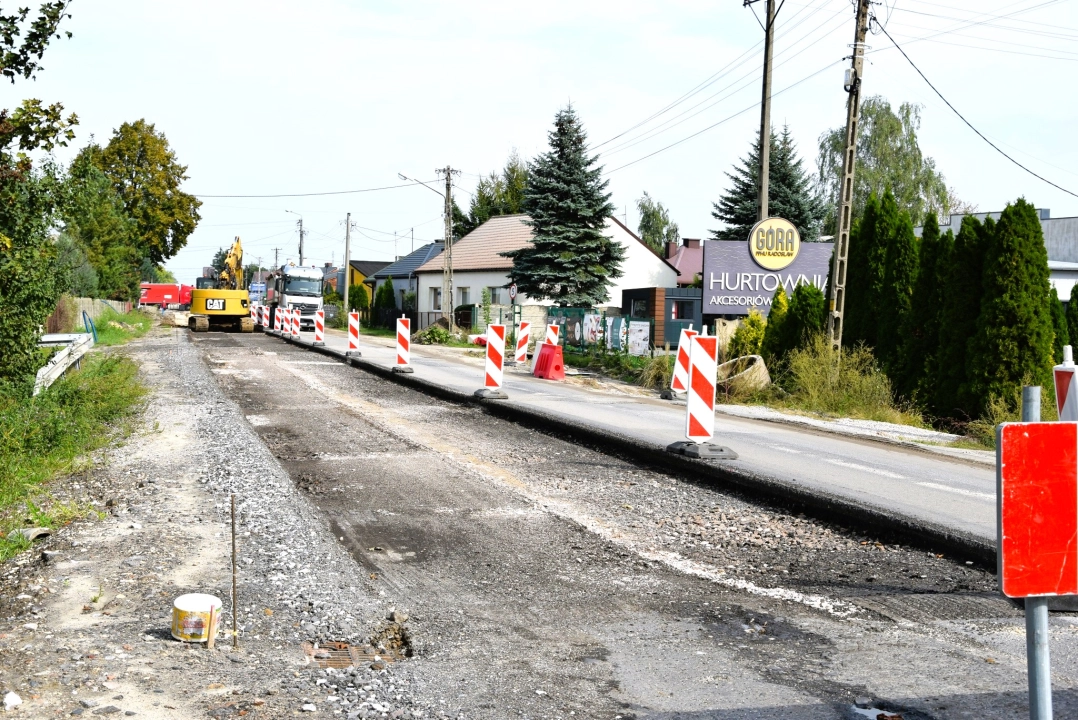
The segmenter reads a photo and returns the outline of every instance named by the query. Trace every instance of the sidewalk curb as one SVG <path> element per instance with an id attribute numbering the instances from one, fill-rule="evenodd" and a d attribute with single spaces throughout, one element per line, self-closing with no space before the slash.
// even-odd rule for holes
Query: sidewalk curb
<path id="1" fill-rule="evenodd" d="M 513 404 L 511 400 L 497 403 L 484 402 L 469 394 L 453 390 L 412 374 L 402 375 L 364 358 L 351 358 L 339 351 L 286 337 L 288 343 L 335 359 L 383 378 L 450 402 L 478 407 L 493 416 L 572 441 L 584 442 L 607 454 L 630 457 L 645 464 L 712 485 L 722 485 L 751 496 L 780 504 L 788 510 L 801 511 L 818 519 L 879 536 L 889 536 L 914 546 L 971 560 L 990 570 L 996 570 L 996 542 L 961 531 L 830 493 L 801 486 L 795 480 L 764 476 L 739 468 L 737 461 L 710 462 L 692 459 L 666 452 L 665 446 L 651 444 L 610 431 L 594 428 L 557 416 Z"/>

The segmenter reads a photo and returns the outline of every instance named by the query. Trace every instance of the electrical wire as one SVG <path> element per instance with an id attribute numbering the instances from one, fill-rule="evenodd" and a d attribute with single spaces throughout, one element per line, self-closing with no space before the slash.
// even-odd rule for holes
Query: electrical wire
<path id="1" fill-rule="evenodd" d="M 967 120 L 942 94 L 928 79 L 912 60 L 905 51 L 883 27 L 877 23 L 881 31 L 887 37 L 914 69 L 947 106 L 973 131 L 1001 155 L 1023 170 L 1046 183 L 1072 196 L 1078 198 L 1077 194 L 1047 179 L 1020 163 L 1000 148 L 990 140 Z"/>
<path id="2" fill-rule="evenodd" d="M 423 184 L 420 182 L 412 182 L 403 184 L 354 190 L 322 192 L 283 194 L 241 195 L 220 195 L 194 194 L 194 197 L 203 198 L 280 198 L 301 197 L 324 196 L 364 193 L 408 187 Z"/>

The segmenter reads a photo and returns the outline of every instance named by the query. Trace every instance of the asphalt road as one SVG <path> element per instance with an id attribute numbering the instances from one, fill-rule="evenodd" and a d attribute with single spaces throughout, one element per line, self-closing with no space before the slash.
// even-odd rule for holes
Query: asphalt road
<path id="1" fill-rule="evenodd" d="M 191 337 L 223 389 L 291 477 L 322 511 L 328 527 L 355 559 L 356 569 L 311 566 L 331 586 L 343 581 L 341 573 L 364 572 L 387 601 L 408 612 L 414 657 L 404 664 L 414 693 L 454 717 L 755 718 L 852 718 L 894 710 L 905 718 L 1026 717 L 1024 641 L 1020 613 L 998 596 L 992 575 L 959 561 L 880 542 L 677 477 L 491 417 L 479 409 L 444 402 L 270 337 L 211 333 Z M 863 469 L 901 468 L 905 479 L 968 469 L 959 463 L 739 421 L 743 435 L 801 453 L 774 451 L 792 475 L 818 462 L 829 467 L 813 476 L 878 477 L 897 486 L 899 479 Z M 1064 717 L 1078 710 L 1078 624 L 1066 616 L 1052 619 L 1057 713 Z M 438 365 L 416 356 L 417 372 L 437 372 Z M 871 698 L 874 709 L 858 714 L 854 699 Z M 659 406 L 649 418 L 668 418 L 672 410 Z M 749 443 L 737 449 L 751 462 Z"/>
<path id="2" fill-rule="evenodd" d="M 716 441 L 732 448 L 740 457 L 726 464 L 753 474 L 785 481 L 804 488 L 841 497 L 921 521 L 968 533 L 993 544 L 996 538 L 995 475 L 991 467 L 914 449 L 719 414 L 716 418 Z M 661 448 L 682 438 L 685 407 L 651 397 L 618 395 L 578 385 L 534 379 L 524 369 L 506 368 L 507 406 L 527 407 L 617 433 Z M 412 345 L 412 363 L 417 377 L 469 394 L 483 385 L 483 359 L 458 351 Z M 390 367 L 396 360 L 389 339 L 364 337 L 361 342 L 364 360 Z M 331 331 L 326 338 L 327 347 L 343 351 L 347 348 L 345 334 Z M 313 333 L 303 333 L 303 341 L 313 341 Z"/>

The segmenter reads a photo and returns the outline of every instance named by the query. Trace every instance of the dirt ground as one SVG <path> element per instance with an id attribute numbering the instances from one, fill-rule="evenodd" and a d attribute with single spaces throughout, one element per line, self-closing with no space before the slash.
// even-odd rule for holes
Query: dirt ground
<path id="1" fill-rule="evenodd" d="M 92 470 L 56 490 L 95 501 L 104 518 L 76 522 L 0 569 L 0 693 L 14 692 L 23 700 L 12 716 L 129 715 L 157 718 L 339 716 L 345 717 L 852 718 L 890 711 L 906 718 L 1025 717 L 1024 633 L 1020 611 L 998 597 L 993 575 L 962 560 L 884 541 L 630 463 L 577 443 L 492 418 L 476 408 L 445 403 L 267 337 L 159 330 L 124 349 L 139 361 L 153 393 L 142 434 L 102 456 Z M 225 631 L 231 627 L 229 499 L 237 497 L 239 524 L 239 650 L 225 632 L 214 650 L 177 642 L 168 635 L 171 600 L 184 592 L 211 592 L 225 600 Z M 1078 623 L 1061 615 L 1052 619 L 1057 714 L 1078 709 Z M 353 667 L 323 670 L 303 646 L 340 640 L 365 652 Z"/>

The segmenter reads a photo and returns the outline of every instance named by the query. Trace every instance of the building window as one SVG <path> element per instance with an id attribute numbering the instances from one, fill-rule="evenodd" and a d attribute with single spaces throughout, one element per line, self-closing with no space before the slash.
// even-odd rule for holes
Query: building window
<path id="1" fill-rule="evenodd" d="M 491 298 L 491 304 L 496 305 L 501 305 L 508 304 L 507 290 L 505 288 L 492 286 L 488 288 Z"/>
<path id="2" fill-rule="evenodd" d="M 459 295 L 459 300 L 458 305 L 466 305 L 470 304 L 470 287 L 461 287 L 458 289 Z"/>
<path id="3" fill-rule="evenodd" d="M 671 319 L 676 320 L 680 319 L 685 320 L 689 320 L 693 319 L 694 302 L 690 300 L 691 301 L 674 301 L 672 305 L 672 314 Z"/>
<path id="4" fill-rule="evenodd" d="M 441 296 L 442 292 L 441 288 L 430 288 L 431 309 L 435 311 L 440 311 L 442 308 Z"/>
<path id="5" fill-rule="evenodd" d="M 644 318 L 648 317 L 648 301 L 645 299 L 632 299 L 630 317 L 635 318 Z"/>

